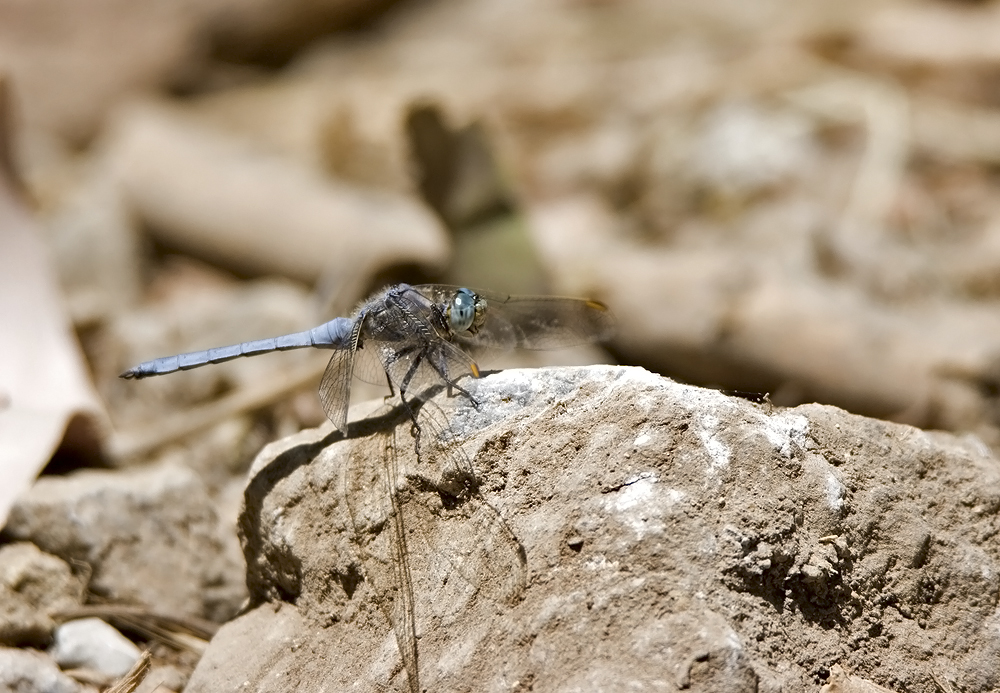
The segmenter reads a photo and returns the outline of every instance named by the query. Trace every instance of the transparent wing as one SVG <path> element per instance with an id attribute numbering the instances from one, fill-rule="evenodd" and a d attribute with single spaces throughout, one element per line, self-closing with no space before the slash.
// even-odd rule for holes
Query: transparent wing
<path id="1" fill-rule="evenodd" d="M 404 350 L 410 345 L 418 342 L 420 331 L 416 326 L 424 318 L 402 311 L 398 306 L 386 301 L 384 296 L 367 304 L 366 311 L 359 326 L 353 365 L 353 375 L 361 381 L 376 385 L 387 385 L 387 377 L 381 354 L 385 350 Z"/>
<path id="2" fill-rule="evenodd" d="M 482 497 L 470 460 L 455 437 L 441 408 L 432 402 L 418 402 L 410 406 L 386 407 L 360 425 L 362 435 L 352 448 L 346 471 L 346 497 L 365 578 L 394 632 L 411 693 L 420 691 L 416 619 L 453 616 L 472 608 L 480 597 L 494 603 L 514 603 L 524 594 L 527 573 L 525 553 L 513 532 L 496 510 Z"/>
<path id="3" fill-rule="evenodd" d="M 387 386 L 387 375 L 380 359 L 377 343 L 367 348 L 362 347 L 356 350 L 354 360 L 354 377 L 366 383 L 383 386 Z"/>
<path id="4" fill-rule="evenodd" d="M 421 506 L 421 517 L 412 524 L 410 548 L 427 557 L 427 569 L 441 589 L 451 591 L 450 599 L 441 594 L 435 604 L 451 604 L 456 610 L 473 598 L 484 598 L 494 603 L 514 603 L 520 600 L 526 585 L 527 572 L 525 552 L 513 531 L 500 514 L 481 494 L 479 480 L 469 459 L 449 424 L 443 411 L 433 400 L 416 404 L 416 433 L 417 467 L 409 475 L 410 481 L 431 490 L 435 504 Z"/>
<path id="5" fill-rule="evenodd" d="M 346 436 L 347 432 L 347 417 L 350 400 L 350 387 L 354 361 L 355 348 L 345 348 L 335 350 L 325 370 L 319 386 L 319 397 L 323 408 L 329 420 Z"/>
<path id="6" fill-rule="evenodd" d="M 420 693 L 418 654 L 416 636 L 415 600 L 406 537 L 406 532 L 402 500 L 392 486 L 389 493 L 392 515 L 391 539 L 393 560 L 392 573 L 396 587 L 393 599 L 390 618 L 406 673 L 411 693 Z M 397 477 L 399 470 L 397 453 L 399 449 L 394 430 L 392 435 L 385 439 L 387 444 L 383 453 L 385 464 L 384 479 L 391 485 Z"/>
<path id="7" fill-rule="evenodd" d="M 385 615 L 393 630 L 410 693 L 420 693 L 418 654 L 416 636 L 414 595 L 404 515 L 406 502 L 399 489 L 404 486 L 403 465 L 399 452 L 406 449 L 396 442 L 396 432 L 399 426 L 406 426 L 410 419 L 404 408 L 386 408 L 381 411 L 385 421 L 381 430 L 377 430 L 365 440 L 358 441 L 348 461 L 346 499 L 366 580 L 374 593 L 374 599 Z"/>
<path id="8" fill-rule="evenodd" d="M 464 347 L 503 350 L 515 348 L 532 349 L 555 349 L 606 340 L 615 332 L 616 322 L 612 313 L 605 305 L 596 301 L 574 298 L 535 296 L 511 296 L 483 290 L 472 289 L 486 304 L 483 321 L 474 334 L 467 332 L 455 334 L 454 341 Z M 448 306 L 459 287 L 443 285 L 422 285 L 414 288 L 438 306 Z"/>
<path id="9" fill-rule="evenodd" d="M 508 297 L 504 302 L 488 298 L 484 322 L 475 335 L 467 337 L 463 334 L 456 335 L 456 341 L 470 346 L 497 349 L 521 348 L 526 349 L 555 349 L 604 340 L 610 337 L 615 329 L 615 319 L 606 306 L 597 302 L 579 299 L 551 297 Z"/>

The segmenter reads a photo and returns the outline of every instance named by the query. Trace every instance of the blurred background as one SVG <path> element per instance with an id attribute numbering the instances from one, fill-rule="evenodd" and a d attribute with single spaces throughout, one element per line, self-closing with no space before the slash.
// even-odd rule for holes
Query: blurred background
<path id="1" fill-rule="evenodd" d="M 790 0 L 279 0 L 172 2 L 137 0 L 0 0 L 0 62 L 5 112 L 0 156 L 6 176 L 6 259 L 0 282 L 6 361 L 19 383 L 5 386 L 0 405 L 13 412 L 26 391 L 59 415 L 44 435 L 63 442 L 57 463 L 128 462 L 173 457 L 200 469 L 216 492 L 269 440 L 324 421 L 314 391 L 328 355 L 298 352 L 255 358 L 136 383 L 118 380 L 121 370 L 154 357 L 302 330 L 350 310 L 386 282 L 444 281 L 516 293 L 553 293 L 599 299 L 617 313 L 620 333 L 606 348 L 531 357 L 527 365 L 609 362 L 638 365 L 682 381 L 762 397 L 784 407 L 814 400 L 913 425 L 973 433 L 990 446 L 1000 445 L 1000 40 L 1000 5 L 989 2 L 875 0 L 801 3 Z M 36 253 L 11 241 L 17 224 L 42 241 Z M 70 377 L 38 353 L 58 342 Z M 38 331 L 44 321 L 71 326 L 62 342 Z"/>

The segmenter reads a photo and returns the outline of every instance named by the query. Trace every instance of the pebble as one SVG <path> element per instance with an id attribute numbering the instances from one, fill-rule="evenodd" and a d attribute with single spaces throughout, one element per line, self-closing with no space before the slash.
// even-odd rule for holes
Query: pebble
<path id="1" fill-rule="evenodd" d="M 85 618 L 64 623 L 57 628 L 54 634 L 54 642 L 48 651 L 62 669 L 79 668 L 91 669 L 115 678 L 126 674 L 142 654 L 137 647 L 114 628 L 98 618 Z"/>

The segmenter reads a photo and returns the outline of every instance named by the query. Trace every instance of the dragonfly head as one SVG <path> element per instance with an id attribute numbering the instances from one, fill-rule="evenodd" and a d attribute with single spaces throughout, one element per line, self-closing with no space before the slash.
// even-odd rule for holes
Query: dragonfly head
<path id="1" fill-rule="evenodd" d="M 447 315 L 450 328 L 455 332 L 463 332 L 469 330 L 473 332 L 481 325 L 487 303 L 468 288 L 460 288 L 456 292 L 447 310 Z"/>

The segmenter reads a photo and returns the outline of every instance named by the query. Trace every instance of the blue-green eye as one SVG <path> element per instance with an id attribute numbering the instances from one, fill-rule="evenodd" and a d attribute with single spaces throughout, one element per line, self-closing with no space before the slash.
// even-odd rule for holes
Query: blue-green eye
<path id="1" fill-rule="evenodd" d="M 456 293 L 448 309 L 448 314 L 449 324 L 453 331 L 458 332 L 462 332 L 468 330 L 472 325 L 476 315 L 476 301 L 475 294 L 467 288 L 460 288 Z"/>

